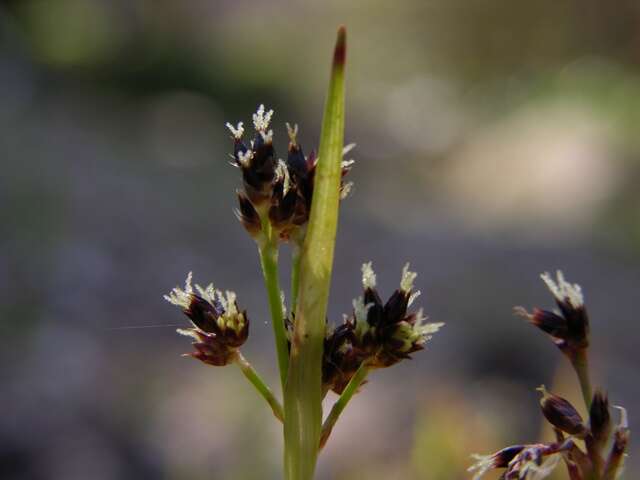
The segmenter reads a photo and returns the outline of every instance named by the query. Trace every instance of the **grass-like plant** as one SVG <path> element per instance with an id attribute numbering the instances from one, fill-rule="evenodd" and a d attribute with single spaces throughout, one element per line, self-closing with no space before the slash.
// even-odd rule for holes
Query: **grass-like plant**
<path id="1" fill-rule="evenodd" d="M 184 288 L 176 287 L 164 298 L 182 309 L 192 322 L 192 328 L 177 330 L 193 339 L 194 352 L 188 355 L 209 365 L 223 366 L 235 363 L 284 426 L 284 475 L 287 480 L 312 480 L 319 455 L 341 414 L 372 370 L 392 366 L 421 349 L 443 323 L 424 323 L 423 311 L 410 309 L 419 292 L 414 289 L 415 274 L 405 264 L 399 286 L 384 303 L 376 288 L 376 277 L 370 261 L 362 266 L 363 295 L 353 301 L 353 310 L 336 327 L 326 320 L 340 201 L 349 193 L 350 185 L 343 180 L 355 162 L 343 158 L 352 146 L 344 147 L 346 31 L 340 28 L 335 48 L 318 152 L 305 155 L 298 139 L 298 126 L 286 124 L 289 139 L 286 160 L 277 159 L 273 143 L 273 132 L 269 127 L 274 113 L 261 105 L 253 116 L 255 136 L 245 144 L 243 123 L 227 124 L 234 140 L 232 163 L 241 171 L 243 188 L 238 192 L 238 218 L 257 245 L 273 327 L 283 404 L 239 350 L 249 336 L 249 317 L 239 308 L 235 293 L 192 284 L 192 273 L 188 274 Z M 555 297 L 559 312 L 536 309 L 531 314 L 519 308 L 518 312 L 548 334 L 572 364 L 578 376 L 589 415 L 587 424 L 567 400 L 542 390 L 541 410 L 556 432 L 555 442 L 514 445 L 482 458 L 470 468 L 476 480 L 489 470 L 504 468 L 503 480 L 536 480 L 547 476 L 561 459 L 566 464 L 571 480 L 615 480 L 621 471 L 629 434 L 624 408 L 618 426 L 612 427 L 607 396 L 599 390 L 592 394 L 588 365 L 589 327 L 580 287 L 568 284 L 560 272 L 556 281 L 542 276 Z M 287 302 L 279 284 L 278 252 L 283 241 L 292 244 L 291 299 Z M 322 401 L 330 390 L 340 396 L 323 419 Z"/>
<path id="2" fill-rule="evenodd" d="M 226 124 L 234 138 L 233 163 L 241 171 L 243 188 L 238 194 L 238 218 L 257 244 L 271 316 L 283 399 L 283 405 L 239 350 L 250 334 L 248 314 L 239 308 L 235 293 L 192 284 L 192 273 L 188 275 L 184 288 L 176 287 L 164 298 L 184 311 L 194 325 L 178 332 L 192 338 L 195 351 L 189 355 L 209 365 L 222 366 L 235 363 L 271 408 L 275 417 L 283 423 L 284 443 L 284 475 L 287 480 L 309 480 L 313 478 L 318 455 L 325 444 L 342 412 L 372 370 L 391 366 L 417 352 L 442 324 L 426 323 L 422 310 L 412 311 L 410 307 L 419 293 L 414 288 L 415 273 L 404 267 L 399 287 L 384 303 L 376 289 L 376 277 L 370 261 L 362 266 L 363 295 L 353 301 L 353 310 L 337 327 L 326 320 L 340 202 L 349 192 L 351 184 L 342 180 L 355 162 L 343 158 L 353 145 L 344 147 L 346 31 L 340 27 L 335 47 L 318 151 L 305 155 L 298 140 L 298 126 L 286 125 L 289 138 L 286 160 L 277 159 L 273 143 L 273 132 L 269 127 L 274 112 L 261 105 L 253 116 L 254 136 L 247 145 L 244 140 L 245 130 L 242 121 L 236 125 Z M 285 241 L 292 245 L 292 266 L 289 308 L 279 284 L 278 265 L 279 247 Z M 330 390 L 340 396 L 323 420 L 322 401 Z"/>

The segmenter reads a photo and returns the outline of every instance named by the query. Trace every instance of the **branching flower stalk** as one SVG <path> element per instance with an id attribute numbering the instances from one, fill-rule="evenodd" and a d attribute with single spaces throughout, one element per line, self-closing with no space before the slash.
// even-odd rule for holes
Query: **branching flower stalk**
<path id="1" fill-rule="evenodd" d="M 192 323 L 192 327 L 177 331 L 191 338 L 195 351 L 187 355 L 208 365 L 221 366 L 235 363 L 282 423 L 284 436 L 284 477 L 288 480 L 309 480 L 313 478 L 318 455 L 348 403 L 361 388 L 371 371 L 392 366 L 419 350 L 443 324 L 426 322 L 422 310 L 414 311 L 409 309 L 419 293 L 413 287 L 416 274 L 405 265 L 399 287 L 384 304 L 376 289 L 376 278 L 371 262 L 364 264 L 362 270 L 363 295 L 353 302 L 353 310 L 336 328 L 326 319 L 340 202 L 349 193 L 351 184 L 343 180 L 355 162 L 343 158 L 355 145 L 344 146 L 346 32 L 343 26 L 338 32 L 323 120 L 318 156 L 312 151 L 306 156 L 298 140 L 298 126 L 286 124 L 289 139 L 286 160 L 277 158 L 273 143 L 274 134 L 270 127 L 274 112 L 261 105 L 253 116 L 254 137 L 246 144 L 244 123 L 226 124 L 233 138 L 232 164 L 242 173 L 242 187 L 238 192 L 238 219 L 257 244 L 274 334 L 283 400 L 282 405 L 240 350 L 249 335 L 249 317 L 238 306 L 235 293 L 192 284 L 192 273 L 188 274 L 184 288 L 176 287 L 164 299 L 179 307 Z M 288 314 L 284 294 L 280 289 L 278 266 L 280 243 L 292 244 L 291 292 Z M 330 390 L 340 396 L 323 423 L 322 400 Z"/>
<path id="2" fill-rule="evenodd" d="M 548 335 L 552 341 L 568 359 L 574 368 L 580 384 L 583 398 L 589 417 L 587 423 L 568 400 L 548 392 L 544 385 L 538 388 L 542 395 L 540 404 L 543 415 L 553 428 L 556 438 L 554 442 L 516 445 L 508 447 L 488 456 L 475 456 L 477 461 L 468 471 L 474 472 L 473 480 L 478 480 L 489 470 L 504 469 L 501 480 L 541 480 L 550 474 L 561 461 L 565 464 L 570 480 L 615 480 L 621 475 L 630 435 L 626 409 L 615 406 L 620 412 L 620 419 L 617 425 L 613 425 L 607 395 L 600 389 L 592 390 L 588 366 L 589 330 L 589 320 L 580 286 L 566 281 L 561 271 L 557 271 L 556 280 L 546 273 L 540 276 L 551 292 L 558 308 L 555 312 L 536 308 L 530 313 L 521 307 L 516 307 L 515 312 Z"/>

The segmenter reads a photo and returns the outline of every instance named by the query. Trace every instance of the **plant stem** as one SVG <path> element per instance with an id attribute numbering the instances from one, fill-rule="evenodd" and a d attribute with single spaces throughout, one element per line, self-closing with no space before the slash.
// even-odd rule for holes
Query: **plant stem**
<path id="1" fill-rule="evenodd" d="M 302 250 L 301 245 L 294 241 L 292 248 L 292 259 L 291 282 L 291 301 L 290 307 L 291 311 L 295 313 L 297 306 L 297 302 L 299 286 L 299 278 L 300 268 L 301 252 Z"/>
<path id="2" fill-rule="evenodd" d="M 587 349 L 581 349 L 575 354 L 571 356 L 571 362 L 579 380 L 581 389 L 587 412 L 591 411 L 590 410 L 593 396 L 589 372 Z"/>
<path id="3" fill-rule="evenodd" d="M 282 422 L 284 422 L 284 414 L 283 409 L 280 403 L 266 384 L 252 366 L 238 350 L 235 361 L 245 376 L 258 392 L 267 402 L 270 406 L 276 418 Z"/>
<path id="4" fill-rule="evenodd" d="M 263 228 L 267 226 L 267 240 L 259 244 L 259 251 L 265 286 L 267 291 L 274 335 L 282 390 L 284 392 L 287 377 L 289 357 L 287 340 L 285 328 L 285 321 L 279 283 L 278 270 L 278 248 L 277 243 L 272 240 L 272 233 L 268 220 L 263 223 Z"/>
<path id="5" fill-rule="evenodd" d="M 329 414 L 323 424 L 319 448 L 322 449 L 326 443 L 340 415 L 359 387 L 367 376 L 370 370 L 364 361 L 358 369 L 347 385 L 338 399 L 333 406 Z"/>
<path id="6" fill-rule="evenodd" d="M 310 217 L 301 255 L 298 300 L 291 346 L 290 362 L 284 400 L 285 418 L 284 434 L 285 438 L 284 470 L 286 480 L 311 480 L 314 474 L 321 431 L 322 415 L 322 387 L 321 383 L 323 346 L 327 308 L 333 261 L 338 215 L 342 152 L 344 141 L 344 68 L 346 49 L 346 30 L 341 26 L 338 33 L 323 121 Z"/>

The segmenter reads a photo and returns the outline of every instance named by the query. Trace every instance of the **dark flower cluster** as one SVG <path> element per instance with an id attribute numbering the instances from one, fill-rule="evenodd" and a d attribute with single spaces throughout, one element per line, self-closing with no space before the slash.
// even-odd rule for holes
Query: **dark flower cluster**
<path id="1" fill-rule="evenodd" d="M 240 311 L 237 304 L 235 293 L 230 291 L 222 292 L 215 289 L 211 283 L 205 289 L 195 284 L 196 294 L 191 284 L 192 276 L 191 271 L 186 280 L 184 289 L 177 287 L 164 297 L 167 301 L 181 308 L 183 312 L 192 322 L 194 328 L 184 329 L 179 329 L 178 333 L 191 337 L 194 341 L 193 345 L 196 351 L 186 354 L 207 364 L 218 366 L 224 366 L 234 361 L 239 347 L 245 343 L 249 332 L 249 320 L 245 311 Z"/>
<path id="2" fill-rule="evenodd" d="M 530 314 L 519 306 L 515 311 L 526 318 L 534 325 L 549 335 L 551 339 L 572 362 L 580 378 L 589 414 L 588 422 L 584 420 L 577 410 L 568 400 L 548 392 L 544 386 L 538 388 L 542 393 L 540 404 L 543 415 L 555 432 L 556 442 L 525 445 L 515 445 L 488 456 L 477 456 L 477 462 L 468 470 L 476 473 L 473 480 L 477 480 L 486 472 L 493 469 L 506 469 L 500 478 L 506 480 L 542 479 L 550 474 L 560 460 L 564 461 L 571 480 L 605 479 L 615 480 L 621 469 L 629 438 L 629 431 L 626 411 L 620 406 L 621 417 L 617 427 L 612 425 L 608 396 L 598 389 L 591 396 L 589 382 L 584 380 L 589 373 L 585 370 L 589 337 L 589 322 L 580 286 L 568 283 L 561 272 L 557 272 L 556 280 L 546 273 L 541 276 L 553 295 L 560 311 L 550 311 L 536 308 Z"/>
<path id="3" fill-rule="evenodd" d="M 314 180 L 317 158 L 313 151 L 305 157 L 302 147 L 297 141 L 298 127 L 287 124 L 289 142 L 286 160 L 277 159 L 273 143 L 273 132 L 269 127 L 274 110 L 265 111 L 265 106 L 261 105 L 253 116 L 253 122 L 256 134 L 248 146 L 243 140 L 244 130 L 242 121 L 235 127 L 228 122 L 227 126 L 234 137 L 233 164 L 242 170 L 243 190 L 238 193 L 239 206 L 237 215 L 246 230 L 258 241 L 268 234 L 264 231 L 267 223 L 280 240 L 286 241 L 292 238 L 302 238 L 304 232 L 303 228 L 308 222 L 314 187 Z M 346 175 L 353 164 L 352 160 L 342 162 L 342 175 Z M 347 196 L 352 184 L 341 183 L 341 196 Z M 354 145 L 345 148 L 343 154 L 347 153 Z"/>
<path id="4" fill-rule="evenodd" d="M 424 345 L 443 324 L 439 323 L 424 323 L 425 318 L 421 310 L 410 312 L 409 308 L 420 292 L 413 290 L 413 284 L 416 274 L 408 270 L 408 264 L 404 267 L 400 286 L 384 304 L 376 288 L 376 278 L 370 262 L 362 266 L 363 296 L 354 301 L 354 309 L 351 316 L 345 316 L 343 323 L 334 329 L 328 329 L 324 346 L 323 371 L 323 383 L 325 391 L 332 390 L 337 393 L 341 393 L 362 364 L 372 369 L 389 367 L 404 359 L 411 358 L 410 354 L 423 349 Z"/>
<path id="5" fill-rule="evenodd" d="M 560 454 L 573 447 L 573 442 L 556 442 L 547 444 L 541 443 L 537 444 L 515 445 L 507 447 L 491 455 L 485 456 L 474 456 L 477 461 L 468 471 L 475 472 L 473 479 L 479 479 L 487 472 L 494 469 L 506 469 L 500 478 L 504 480 L 523 480 L 529 478 L 543 478 L 551 473 L 557 465 L 560 459 Z"/>
<path id="6" fill-rule="evenodd" d="M 628 423 L 625 410 L 621 409 L 621 419 L 614 432 L 613 445 L 605 459 L 600 453 L 608 443 L 612 428 L 609 405 L 606 395 L 599 391 L 594 394 L 589 413 L 589 423 L 585 422 L 572 404 L 564 398 L 551 394 L 543 386 L 539 389 L 543 395 L 540 402 L 542 413 L 555 430 L 556 442 L 522 445 L 514 445 L 487 456 L 476 456 L 477 463 L 468 469 L 475 473 L 474 480 L 478 479 L 488 471 L 494 469 L 506 469 L 500 478 L 506 480 L 522 480 L 530 478 L 541 479 L 550 474 L 561 459 L 566 464 L 571 480 L 585 480 L 589 478 L 614 478 L 604 475 L 610 471 L 616 473 L 625 451 L 629 436 Z M 585 443 L 586 451 L 582 449 L 576 439 Z M 591 476 L 594 472 L 598 472 L 596 477 Z"/>
<path id="7" fill-rule="evenodd" d="M 551 311 L 538 308 L 534 308 L 532 314 L 519 307 L 515 311 L 526 318 L 534 325 L 549 335 L 554 344 L 565 354 L 573 359 L 589 347 L 589 321 L 580 286 L 568 283 L 560 270 L 557 274 L 557 281 L 553 280 L 550 275 L 546 273 L 541 276 L 553 295 L 559 311 Z"/>

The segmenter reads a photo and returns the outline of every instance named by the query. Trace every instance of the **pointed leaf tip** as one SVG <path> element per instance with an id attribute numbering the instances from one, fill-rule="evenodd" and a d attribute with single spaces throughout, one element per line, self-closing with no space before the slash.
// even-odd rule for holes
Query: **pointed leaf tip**
<path id="1" fill-rule="evenodd" d="M 346 26 L 341 26 L 338 30 L 336 43 L 334 53 L 334 58 L 333 63 L 334 67 L 343 67 L 345 63 L 346 59 Z"/>

